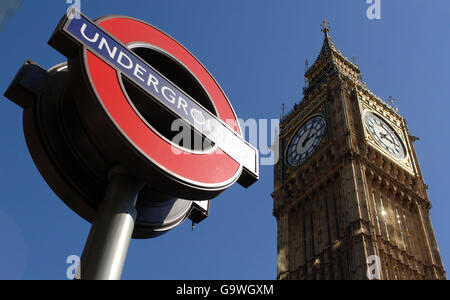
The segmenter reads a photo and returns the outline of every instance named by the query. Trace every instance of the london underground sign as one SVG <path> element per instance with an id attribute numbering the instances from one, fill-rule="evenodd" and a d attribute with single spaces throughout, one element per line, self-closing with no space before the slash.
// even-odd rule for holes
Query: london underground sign
<path id="1" fill-rule="evenodd" d="M 75 10 L 71 13 L 81 16 L 77 18 L 64 18 L 50 41 L 51 45 L 69 57 L 69 66 L 71 66 L 70 58 L 77 55 L 73 50 L 82 45 L 82 64 L 84 75 L 89 78 L 91 87 L 96 97 L 117 127 L 135 147 L 148 159 L 179 179 L 211 191 L 228 187 L 238 176 L 241 185 L 248 186 L 258 179 L 258 151 L 242 138 L 236 115 L 221 89 L 209 73 L 188 51 L 173 39 L 159 30 L 141 21 L 125 17 L 116 16 L 100 18 L 95 24 Z M 150 96 L 148 101 L 155 101 L 183 120 L 211 141 L 227 155 L 224 155 L 218 151 L 203 154 L 184 152 L 182 156 L 171 148 L 175 145 L 162 139 L 143 119 L 137 110 L 133 108 L 120 81 L 122 74 Z M 125 47 L 134 43 L 160 51 L 175 61 L 184 65 L 195 77 L 205 90 L 217 111 L 217 118 L 145 61 Z M 229 127 L 234 124 L 234 130 Z"/>
<path id="2" fill-rule="evenodd" d="M 131 236 L 138 238 L 155 237 L 172 229 L 188 218 L 198 223 L 208 215 L 209 207 L 208 202 L 236 182 L 247 188 L 258 179 L 258 151 L 243 138 L 236 114 L 221 88 L 210 74 L 190 52 L 168 35 L 147 23 L 125 16 L 108 16 L 92 21 L 75 9 L 63 18 L 48 43 L 66 56 L 69 60 L 46 71 L 30 61 L 23 66 L 4 95 L 24 109 L 24 129 L 28 147 L 36 165 L 49 185 L 62 200 L 78 214 L 93 224 L 81 261 L 82 278 L 102 279 L 119 278 Z M 177 120 L 188 128 L 190 137 L 201 138 L 202 147 L 176 143 L 172 129 Z"/>

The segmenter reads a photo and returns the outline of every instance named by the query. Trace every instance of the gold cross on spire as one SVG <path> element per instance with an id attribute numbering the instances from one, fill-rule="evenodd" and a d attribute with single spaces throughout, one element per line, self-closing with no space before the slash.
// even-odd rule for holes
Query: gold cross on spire
<path id="1" fill-rule="evenodd" d="M 330 31 L 328 26 L 331 24 L 325 20 L 327 19 L 324 19 L 322 24 L 321 25 L 322 29 L 320 30 L 326 34 Z"/>

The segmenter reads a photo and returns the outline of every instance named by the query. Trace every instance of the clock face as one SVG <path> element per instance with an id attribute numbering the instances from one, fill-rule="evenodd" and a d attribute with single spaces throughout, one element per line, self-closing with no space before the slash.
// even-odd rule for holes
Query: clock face
<path id="1" fill-rule="evenodd" d="M 311 156 L 323 138 L 325 133 L 326 125 L 325 119 L 321 116 L 315 116 L 302 125 L 296 132 L 292 138 L 288 147 L 286 154 L 286 161 L 289 165 L 294 167 L 298 166 Z"/>
<path id="2" fill-rule="evenodd" d="M 398 135 L 386 121 L 377 115 L 370 112 L 366 112 L 364 118 L 364 122 L 367 129 L 370 134 L 376 142 L 379 145 L 385 150 L 392 156 L 398 159 L 402 159 L 405 157 L 406 153 L 404 145 L 401 139 Z"/>

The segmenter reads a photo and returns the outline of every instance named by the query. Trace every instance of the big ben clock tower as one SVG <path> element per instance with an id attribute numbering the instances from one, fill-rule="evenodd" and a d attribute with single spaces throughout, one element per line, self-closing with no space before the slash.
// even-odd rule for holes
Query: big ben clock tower
<path id="1" fill-rule="evenodd" d="M 304 98 L 282 121 L 280 127 L 280 159 L 274 168 L 274 213 L 278 227 L 277 279 L 446 279 L 445 273 L 429 215 L 430 203 L 413 144 L 415 138 L 410 135 L 405 119 L 396 110 L 372 93 L 362 81 L 358 66 L 345 58 L 332 42 L 326 21 L 323 25 L 324 41 L 318 58 L 306 72 L 307 85 L 304 90 Z"/>

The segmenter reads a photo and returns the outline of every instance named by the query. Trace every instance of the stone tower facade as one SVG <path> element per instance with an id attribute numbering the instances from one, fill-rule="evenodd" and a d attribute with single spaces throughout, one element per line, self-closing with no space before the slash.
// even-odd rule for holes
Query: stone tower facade
<path id="1" fill-rule="evenodd" d="M 277 279 L 446 279 L 445 273 L 429 215 L 430 203 L 413 144 L 416 138 L 410 135 L 405 119 L 395 109 L 373 94 L 362 80 L 358 66 L 345 58 L 332 42 L 327 24 L 324 20 L 324 42 L 318 58 L 305 74 L 307 80 L 303 100 L 281 120 L 279 141 L 280 159 L 274 168 L 273 213 L 277 220 L 278 230 Z"/>

